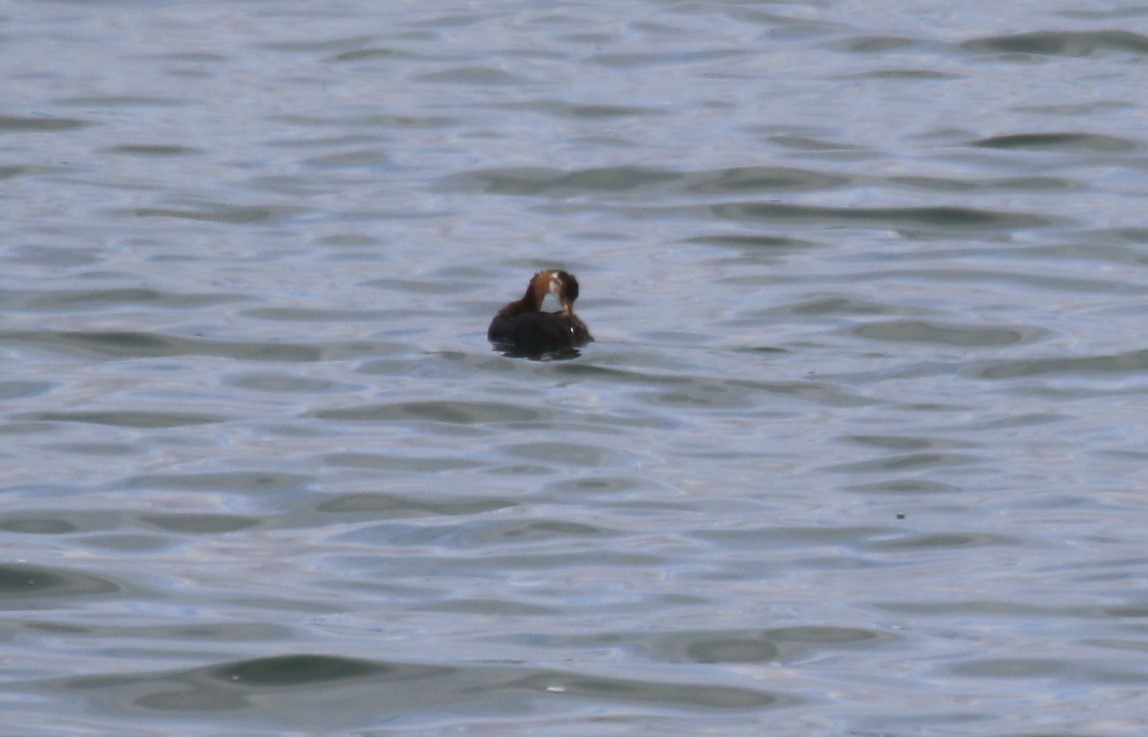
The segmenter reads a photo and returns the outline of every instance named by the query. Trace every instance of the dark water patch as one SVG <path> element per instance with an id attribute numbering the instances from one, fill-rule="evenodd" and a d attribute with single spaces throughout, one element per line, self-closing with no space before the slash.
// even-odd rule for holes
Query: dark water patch
<path id="1" fill-rule="evenodd" d="M 382 155 L 377 148 L 386 140 L 384 136 L 371 132 L 339 131 L 331 133 L 314 133 L 307 131 L 289 135 L 262 144 L 268 148 L 300 152 L 318 150 L 324 153 L 315 155 L 339 155 L 345 150 L 360 149 L 369 154 L 368 161 L 373 161 L 374 157 Z M 379 239 L 363 234 L 355 234 L 370 243 L 378 243 Z M 338 238 L 341 234 L 333 233 L 320 236 L 320 238 Z M 315 159 L 305 158 L 301 162 L 309 163 Z"/>
<path id="2" fill-rule="evenodd" d="M 827 382 L 809 381 L 789 381 L 761 382 L 740 380 L 724 381 L 703 378 L 687 379 L 675 389 L 662 391 L 646 391 L 635 394 L 635 398 L 643 402 L 684 410 L 688 409 L 709 410 L 736 410 L 747 409 L 768 401 L 771 395 L 778 395 L 837 406 L 851 406 L 868 403 L 868 400 L 850 394 L 841 387 Z M 756 347 L 749 349 L 758 354 L 769 354 L 777 352 L 773 349 Z"/>
<path id="3" fill-rule="evenodd" d="M 226 422 L 229 418 L 223 416 L 200 414 L 153 411 L 155 412 L 135 411 L 90 411 L 86 412 L 49 412 L 25 413 L 15 417 L 22 419 L 49 422 L 60 422 L 90 424 L 126 428 L 157 429 L 184 427 Z"/>
<path id="4" fill-rule="evenodd" d="M 641 401 L 663 406 L 685 409 L 739 409 L 751 406 L 762 401 L 753 388 L 712 381 L 700 381 L 695 383 L 687 384 L 673 390 L 642 392 L 638 397 Z"/>
<path id="5" fill-rule="evenodd" d="M 849 280 L 867 284 L 879 283 L 894 277 L 907 280 L 936 281 L 939 285 L 972 284 L 982 288 L 986 285 L 997 283 L 1044 290 L 1050 293 L 1076 293 L 1098 295 L 1129 295 L 1140 296 L 1148 293 L 1148 286 L 1143 281 L 1130 278 L 1124 281 L 1116 280 L 1129 275 L 1114 272 L 1108 279 L 1095 279 L 1073 276 L 1047 275 L 1014 269 L 1006 270 L 971 269 L 954 266 L 949 268 L 931 269 L 890 269 L 879 271 L 856 271 L 850 275 Z"/>
<path id="6" fill-rule="evenodd" d="M 15 564 L 2 564 L 0 568 L 0 610 L 10 611 L 71 606 L 70 599 L 75 598 L 100 597 L 124 593 L 124 587 L 107 578 L 56 567 L 31 566 Z M 66 601 L 55 601 L 62 598 Z"/>
<path id="7" fill-rule="evenodd" d="M 1140 34 L 1121 30 L 1102 30 L 1098 31 L 1049 31 L 993 36 L 969 40 L 959 44 L 963 50 L 978 54 L 1015 54 L 1019 55 L 1085 57 L 1102 52 L 1125 52 L 1139 55 L 1148 54 L 1148 37 Z"/>
<path id="8" fill-rule="evenodd" d="M 778 203 L 743 202 L 712 205 L 707 208 L 715 217 L 742 222 L 775 222 L 800 221 L 841 225 L 865 225 L 895 229 L 910 227 L 949 231 L 1009 231 L 1048 227 L 1056 222 L 1053 218 L 1034 214 L 1007 212 L 952 206 L 888 208 L 850 208 L 798 205 Z"/>
<path id="9" fill-rule="evenodd" d="M 460 121 L 454 117 L 441 116 L 345 113 L 336 117 L 317 115 L 267 115 L 268 121 L 285 124 L 289 128 L 297 127 L 322 129 L 326 133 L 333 129 L 348 129 L 359 135 L 365 131 L 394 129 L 399 130 L 436 130 L 458 126 Z"/>
<path id="10" fill-rule="evenodd" d="M 783 148 L 812 153 L 863 153 L 864 149 L 858 146 L 841 142 L 803 136 L 789 135 L 777 135 L 767 138 L 772 143 Z"/>
<path id="11" fill-rule="evenodd" d="M 371 47 L 342 52 L 325 57 L 324 62 L 332 63 L 369 62 L 379 60 L 386 62 L 398 59 L 411 58 L 410 53 L 398 48 L 382 46 Z"/>
<path id="12" fill-rule="evenodd" d="M 1045 331 L 1038 328 L 1019 326 L 1012 327 L 944 324 L 919 320 L 896 320 L 855 326 L 848 329 L 850 333 L 866 339 L 891 342 L 910 342 L 962 347 L 993 347 L 1019 344 L 1033 341 L 1044 335 Z"/>
<path id="13" fill-rule="evenodd" d="M 1060 9 L 1056 13 L 1064 17 L 1089 21 L 1108 21 L 1128 19 L 1137 19 L 1148 16 L 1148 7 L 1135 5 L 1124 6 L 1119 4 L 1113 7 Z"/>
<path id="14" fill-rule="evenodd" d="M 133 455 L 139 452 L 139 448 L 129 443 L 101 442 L 65 442 L 52 446 L 61 452 L 72 453 L 83 455 L 112 457 Z"/>
<path id="15" fill-rule="evenodd" d="M 731 353 L 738 353 L 756 355 L 777 355 L 790 353 L 789 349 L 771 346 L 742 346 L 731 349 Z"/>
<path id="16" fill-rule="evenodd" d="M 648 188 L 678 180 L 682 175 L 673 172 L 642 167 L 607 167 L 570 172 L 541 168 L 485 169 L 450 175 L 442 180 L 443 187 L 452 191 L 478 192 L 490 194 L 563 197 L 584 194 L 633 191 Z"/>
<path id="17" fill-rule="evenodd" d="M 686 191 L 699 194 L 726 194 L 730 193 L 818 191 L 847 186 L 852 183 L 852 178 L 840 175 L 832 175 L 805 169 L 774 167 L 741 167 L 721 170 L 710 173 L 692 173 L 684 177 Z"/>
<path id="18" fill-rule="evenodd" d="M 159 535 L 135 533 L 113 532 L 107 532 L 98 534 L 86 536 L 84 540 L 84 548 L 95 551 L 97 555 L 108 553 L 115 555 L 125 554 L 135 556 L 167 553 L 176 544 L 170 535 Z"/>
<path id="19" fill-rule="evenodd" d="M 673 386 L 686 384 L 692 381 L 688 377 L 639 369 L 614 367 L 581 362 L 552 365 L 554 374 L 563 377 L 573 377 L 586 380 L 600 380 L 608 383 L 631 384 L 642 386 L 658 385 Z M 674 332 L 671 337 L 679 334 Z"/>
<path id="20" fill-rule="evenodd" d="M 948 668 L 949 672 L 959 676 L 998 679 L 1021 679 L 1028 683 L 1032 679 L 1045 679 L 1065 675 L 1080 669 L 1066 661 L 1052 658 L 1023 658 L 989 659 L 971 658 Z M 1142 675 L 1140 681 L 1145 680 Z M 1121 682 L 1128 682 L 1122 678 Z"/>
<path id="21" fill-rule="evenodd" d="M 483 86 L 522 84 L 528 80 L 519 75 L 510 73 L 502 69 L 492 67 L 475 65 L 459 67 L 418 75 L 415 80 L 438 83 Z"/>
<path id="22" fill-rule="evenodd" d="M 27 166 L 4 165 L 0 165 L 0 181 L 11 179 L 27 174 L 37 171 L 33 167 Z"/>
<path id="23" fill-rule="evenodd" d="M 17 513 L 7 514 L 0 516 L 0 530 L 20 534 L 43 535 L 65 535 L 79 531 L 82 527 L 73 521 L 62 517 L 55 513 L 44 512 L 40 513 L 27 510 Z"/>
<path id="24" fill-rule="evenodd" d="M 0 381 L 0 400 L 8 400 L 21 399 L 43 395 L 58 387 L 57 383 L 28 380 L 13 380 L 11 381 Z"/>
<path id="25" fill-rule="evenodd" d="M 150 474 L 131 477 L 116 485 L 121 488 L 178 491 L 231 492 L 246 493 L 262 493 L 277 494 L 304 489 L 314 480 L 307 476 L 270 472 L 223 472 L 217 473 L 172 474 Z"/>
<path id="26" fill-rule="evenodd" d="M 617 449 L 583 443 L 538 441 L 529 443 L 515 443 L 503 445 L 500 450 L 506 455 L 538 463 L 591 468 L 604 465 L 617 454 Z"/>
<path id="27" fill-rule="evenodd" d="M 1072 420 L 1073 416 L 1066 412 L 1027 412 L 1019 414 L 1000 417 L 990 417 L 978 422 L 971 423 L 966 427 L 970 430 L 980 432 L 1003 430 L 1012 430 L 1018 428 L 1029 428 Z"/>
<path id="28" fill-rule="evenodd" d="M 772 644 L 781 657 L 789 661 L 861 645 L 871 646 L 875 644 L 889 642 L 892 638 L 888 635 L 878 631 L 850 627 L 805 625 L 767 629 L 760 633 L 764 640 Z"/>
<path id="29" fill-rule="evenodd" d="M 357 373 L 369 376 L 382 377 L 390 376 L 403 377 L 408 377 L 425 367 L 425 362 L 407 355 L 409 351 L 409 345 L 401 344 L 392 344 L 388 347 L 391 352 L 401 353 L 405 357 L 374 360 L 365 362 L 358 366 Z M 388 352 L 381 347 L 376 353 Z"/>
<path id="30" fill-rule="evenodd" d="M 154 59 L 205 65 L 227 62 L 229 57 L 223 54 L 204 51 L 174 51 L 170 52 L 155 53 L 145 57 Z M 174 73 L 175 76 L 185 76 L 200 77 L 204 72 L 197 70 L 184 70 Z"/>
<path id="31" fill-rule="evenodd" d="M 460 284 L 458 279 L 448 278 L 423 279 L 401 278 L 381 278 L 362 282 L 361 286 L 383 289 L 389 292 L 395 292 L 411 294 L 444 296 L 457 294 L 476 290 L 466 284 Z"/>
<path id="32" fill-rule="evenodd" d="M 1041 244 L 1010 249 L 1010 253 L 1019 257 L 1039 259 L 1055 264 L 1077 262 L 1085 262 L 1097 265 L 1113 265 L 1122 264 L 1138 266 L 1148 265 L 1148 255 L 1144 249 L 1114 242 L 1120 237 L 1111 233 L 1088 232 L 1077 242 Z M 960 248 L 953 255 L 963 254 L 973 257 L 982 255 L 981 249 L 971 248 Z M 984 256 L 992 256 L 994 252 L 990 249 Z M 1109 268 L 1105 271 L 1117 271 Z"/>
<path id="33" fill-rule="evenodd" d="M 331 536 L 330 540 L 333 544 L 372 547 L 385 546 L 390 549 L 404 549 L 424 551 L 437 549 L 433 562 L 428 560 L 421 567 L 425 573 L 438 570 L 443 566 L 448 566 L 449 576 L 465 576 L 476 573 L 482 575 L 484 568 L 482 561 L 490 560 L 484 552 L 480 560 L 454 560 L 449 563 L 441 558 L 440 553 L 459 551 L 499 550 L 511 545 L 516 555 L 529 557 L 531 561 L 523 564 L 531 568 L 539 551 L 564 549 L 571 551 L 577 548 L 585 549 L 594 543 L 583 543 L 578 536 L 565 535 L 529 530 L 523 531 L 530 536 L 515 534 L 524 530 L 512 521 L 504 522 L 497 519 L 470 521 L 455 516 L 451 521 L 425 519 L 420 522 L 404 522 L 402 517 L 395 517 L 376 524 L 356 525 L 346 532 Z M 506 562 L 513 566 L 512 556 L 507 556 Z M 431 585 L 433 579 L 426 579 L 426 585 Z M 483 593 L 479 598 L 487 598 Z"/>
<path id="34" fill-rule="evenodd" d="M 241 642 L 249 644 L 253 642 L 281 640 L 290 635 L 288 628 L 278 625 L 253 622 L 220 622 L 183 624 L 126 624 L 102 622 L 86 622 L 82 625 L 52 621 L 25 621 L 20 626 L 30 634 L 55 636 L 70 635 L 93 638 L 105 641 L 120 638 L 135 640 L 183 640 L 201 645 L 204 641 Z"/>
<path id="35" fill-rule="evenodd" d="M 439 455 L 405 456 L 392 454 L 340 452 L 328 454 L 323 457 L 324 464 L 335 467 L 376 470 L 382 472 L 436 473 L 446 471 L 456 471 L 481 467 L 485 463 L 475 460 L 469 460 L 453 456 Z"/>
<path id="36" fill-rule="evenodd" d="M 1053 357 L 989 362 L 972 369 L 970 373 L 976 377 L 986 379 L 1006 379 L 1046 375 L 1103 374 L 1139 374 L 1148 370 L 1148 349 L 1144 349 L 1125 353 L 1078 357 Z"/>
<path id="37" fill-rule="evenodd" d="M 255 391 L 274 393 L 308 394 L 329 393 L 339 391 L 353 390 L 358 387 L 326 380 L 309 378 L 286 373 L 245 372 L 238 375 L 228 375 L 223 378 L 223 383 L 228 386 Z"/>
<path id="38" fill-rule="evenodd" d="M 146 306 L 161 309 L 185 310 L 230 303 L 247 299 L 241 295 L 220 294 L 174 293 L 148 288 L 123 288 L 47 290 L 0 289 L 0 306 L 4 311 L 49 312 L 69 311 L 78 308 L 84 312 L 103 309 L 112 309 L 128 306 Z"/>
<path id="39" fill-rule="evenodd" d="M 599 64 L 607 68 L 624 70 L 653 67 L 680 66 L 747 55 L 749 52 L 745 50 L 710 49 L 672 53 L 661 52 L 657 53 L 601 53 L 587 57 L 586 62 Z"/>
<path id="40" fill-rule="evenodd" d="M 1148 619 L 1148 605 L 1128 605 L 1126 606 L 1105 607 L 1103 611 L 1107 615 L 1124 619 Z M 1138 648 L 1144 648 L 1143 642 L 1139 642 L 1136 646 Z"/>
<path id="41" fill-rule="evenodd" d="M 0 435 L 27 437 L 36 434 L 48 434 L 52 433 L 58 429 L 53 423 L 42 421 L 17 421 L 13 420 L 6 423 L 0 423 Z"/>
<path id="42" fill-rule="evenodd" d="M 347 233 L 338 233 L 316 236 L 313 242 L 319 245 L 329 246 L 337 253 L 342 252 L 347 258 L 355 258 L 359 250 L 373 248 L 380 245 L 383 241 L 376 237 L 361 233 L 351 232 Z"/>
<path id="43" fill-rule="evenodd" d="M 1060 150 L 1090 152 L 1125 152 L 1134 150 L 1138 147 L 1136 143 L 1128 139 L 1105 135 L 1069 132 L 1002 135 L 975 140 L 968 144 L 975 147 L 1010 150 L 1024 149 L 1045 150 Z"/>
<path id="44" fill-rule="evenodd" d="M 1135 106 L 1131 103 L 1121 100 L 1104 100 L 1099 99 L 1075 104 L 1066 103 L 1060 104 L 1028 105 L 1019 105 L 1012 108 L 1017 113 L 1030 113 L 1040 116 L 1050 116 L 1057 117 L 1106 115 L 1111 113 L 1129 111 Z"/>
<path id="45" fill-rule="evenodd" d="M 174 714 L 195 714 L 201 719 L 212 714 L 269 709 L 285 720 L 299 719 L 302 708 L 322 708 L 322 704 L 331 702 L 333 692 L 358 685 L 378 688 L 385 684 L 404 684 L 442 677 L 452 672 L 450 668 L 323 655 L 300 654 L 267 657 L 166 673 L 86 676 L 64 680 L 62 689 L 113 709 Z M 308 722 L 338 723 L 342 721 L 333 715 L 305 717 Z M 419 702 L 412 690 L 407 687 L 402 694 L 406 699 Z M 303 704 L 289 705 L 293 699 L 303 699 Z"/>
<path id="46" fill-rule="evenodd" d="M 844 81 L 861 80 L 923 81 L 930 82 L 956 80 L 963 79 L 961 75 L 928 70 L 912 69 L 883 69 L 852 74 L 839 75 L 837 78 Z"/>
<path id="47" fill-rule="evenodd" d="M 1041 176 L 1012 177 L 977 180 L 962 180 L 947 178 L 919 176 L 907 176 L 905 177 L 892 177 L 887 180 L 890 184 L 901 185 L 912 189 L 942 192 L 999 194 L 1009 192 L 1054 193 L 1066 193 L 1084 190 L 1084 185 L 1077 181 L 1057 177 Z"/>
<path id="48" fill-rule="evenodd" d="M 557 519 L 520 519 L 516 520 L 492 520 L 482 524 L 468 524 L 464 532 L 454 538 L 466 548 L 477 546 L 499 545 L 507 543 L 522 544 L 558 542 L 570 538 L 595 538 L 618 537 L 617 531 L 604 527 Z"/>
<path id="49" fill-rule="evenodd" d="M 684 661 L 710 664 L 719 663 L 766 663 L 778 660 L 779 654 L 778 648 L 770 642 L 732 633 L 718 635 L 707 633 L 703 635 L 684 635 L 689 640 L 684 647 Z"/>
<path id="50" fill-rule="evenodd" d="M 370 322 L 379 321 L 387 316 L 385 312 L 362 310 L 345 310 L 293 307 L 289 308 L 277 307 L 262 307 L 240 311 L 241 316 L 264 320 L 288 322 L 333 322 L 337 323 L 358 322 Z"/>
<path id="51" fill-rule="evenodd" d="M 765 554 L 780 549 L 820 548 L 828 546 L 853 547 L 867 539 L 900 533 L 890 527 L 837 525 L 832 527 L 798 526 L 744 526 L 727 529 L 709 529 L 690 532 L 690 537 L 717 545 L 724 549 L 732 549 L 743 553 L 749 551 L 761 551 Z"/>
<path id="52" fill-rule="evenodd" d="M 438 602 L 420 607 L 419 611 L 442 613 L 461 614 L 491 617 L 538 616 L 554 616 L 562 613 L 560 609 L 502 599 L 482 598 L 470 598 Z"/>
<path id="53" fill-rule="evenodd" d="M 748 710 L 782 706 L 792 702 L 793 698 L 776 693 L 739 687 L 683 683 L 669 683 L 647 680 L 626 679 L 576 674 L 556 671 L 544 671 L 513 682 L 511 686 L 539 693 L 591 699 L 595 702 L 616 701 L 635 705 L 654 704 L 673 709 Z"/>
<path id="54" fill-rule="evenodd" d="M 827 295 L 795 303 L 781 306 L 772 310 L 787 314 L 802 316 L 887 316 L 911 314 L 917 312 L 900 305 L 886 304 L 845 295 Z"/>
<path id="55" fill-rule="evenodd" d="M 434 516 L 475 516 L 516 506 L 520 503 L 508 498 L 488 497 L 477 499 L 466 497 L 449 497 L 437 491 L 433 495 L 425 494 L 419 497 L 412 494 L 404 495 L 389 493 L 361 493 L 343 494 L 315 505 L 314 511 L 325 514 L 350 515 L 358 517 L 368 513 L 372 518 L 394 518 Z"/>
<path id="56" fill-rule="evenodd" d="M 540 168 L 498 169 L 477 170 L 449 176 L 442 181 L 447 190 L 513 195 L 565 197 L 583 194 L 628 192 L 656 189 L 661 192 L 674 191 L 696 194 L 711 194 L 819 191 L 847 186 L 853 181 L 850 177 L 823 173 L 807 169 L 776 167 L 741 167 L 702 172 L 681 172 L 645 167 L 626 166 L 566 171 Z"/>
<path id="57" fill-rule="evenodd" d="M 17 133 L 62 132 L 77 130 L 91 126 L 93 122 L 77 119 L 50 117 L 0 115 L 0 134 L 7 133 Z"/>
<path id="58" fill-rule="evenodd" d="M 1044 621 L 1066 616 L 1079 616 L 1079 609 L 1061 604 L 1043 605 L 1023 600 L 999 600 L 961 597 L 943 601 L 916 601 L 907 599 L 895 601 L 874 601 L 871 605 L 878 609 L 912 617 L 962 617 L 981 618 L 990 617 L 999 618 L 1008 617 L 1025 619 L 1029 622 Z"/>
<path id="59" fill-rule="evenodd" d="M 846 435 L 839 438 L 844 441 L 864 446 L 889 450 L 904 451 L 959 447 L 967 447 L 968 443 L 945 439 L 916 436 L 886 435 Z"/>
<path id="60" fill-rule="evenodd" d="M 603 676 L 564 670 L 544 670 L 522 665 L 439 665 L 312 654 L 265 657 L 164 673 L 101 674 L 62 679 L 56 688 L 87 702 L 88 708 L 140 715 L 159 713 L 170 719 L 223 720 L 234 730 L 238 719 L 258 719 L 260 728 L 279 724 L 328 730 L 340 725 L 354 730 L 377 729 L 378 724 L 412 718 L 454 721 L 443 714 L 473 714 L 476 702 L 487 719 L 494 714 L 518 715 L 545 707 L 551 715 L 569 701 L 571 709 L 587 703 L 600 710 L 602 702 L 628 705 L 629 709 L 657 707 L 661 711 L 751 712 L 793 704 L 796 697 L 763 689 L 696 682 Z"/>
<path id="61" fill-rule="evenodd" d="M 5 260 L 10 263 L 23 263 L 55 267 L 59 269 L 97 264 L 103 259 L 100 250 L 82 246 L 68 246 L 37 244 L 31 244 L 22 246 L 13 245 L 5 249 Z M 23 294 L 24 290 L 0 290 L 0 294 Z"/>
<path id="62" fill-rule="evenodd" d="M 832 465 L 824 467 L 825 471 L 845 474 L 876 473 L 886 474 L 911 471 L 915 472 L 975 464 L 984 464 L 985 460 L 976 456 L 956 453 L 925 452 L 891 455 L 871 460 Z"/>
<path id="63" fill-rule="evenodd" d="M 967 532 L 950 532 L 946 533 L 928 533 L 900 535 L 894 538 L 868 541 L 862 547 L 869 551 L 891 552 L 910 551 L 926 549 L 945 550 L 960 548 L 996 546 L 1019 546 L 1021 541 L 1011 537 L 981 533 Z"/>
<path id="64" fill-rule="evenodd" d="M 1148 244 L 1148 227 L 1133 227 L 1129 228 L 1123 228 L 1112 231 L 1112 234 L 1128 242 L 1135 243 Z M 1106 235 L 1106 232 L 1101 232 L 1100 235 Z"/>
<path id="65" fill-rule="evenodd" d="M 302 162 L 309 168 L 333 170 L 347 169 L 352 170 L 357 169 L 376 170 L 391 160 L 386 154 L 371 148 L 356 148 L 333 153 L 309 157 Z M 294 180 L 301 191 L 311 185 L 305 180 Z"/>
<path id="66" fill-rule="evenodd" d="M 832 43 L 833 48 L 848 52 L 863 54 L 884 54 L 888 52 L 919 48 L 921 44 L 919 39 L 902 36 L 878 35 L 858 35 Z"/>
<path id="67" fill-rule="evenodd" d="M 419 401 L 351 407 L 318 411 L 310 415 L 316 419 L 376 423 L 400 421 L 414 421 L 456 424 L 480 424 L 534 421 L 543 418 L 544 412 L 520 405 L 492 402 L 462 401 Z"/>
<path id="68" fill-rule="evenodd" d="M 249 224 L 265 225 L 279 223 L 299 214 L 300 209 L 283 206 L 241 206 L 220 202 L 200 202 L 184 207 L 146 207 L 110 210 L 109 214 L 119 217 L 150 218 L 162 218 L 236 225 Z"/>
<path id="69" fill-rule="evenodd" d="M 175 533 L 201 535 L 223 534 L 259 526 L 263 521 L 259 518 L 234 515 L 182 513 L 177 514 L 143 515 L 139 517 L 140 522 Z"/>
<path id="70" fill-rule="evenodd" d="M 715 234 L 687 238 L 682 242 L 705 244 L 741 249 L 748 251 L 765 251 L 770 252 L 777 251 L 781 252 L 812 247 L 814 243 L 810 241 L 784 236 L 775 236 L 740 234 Z"/>
<path id="71" fill-rule="evenodd" d="M 88 108 L 155 108 L 184 106 L 188 103 L 179 97 L 166 97 L 151 95 L 81 95 L 65 97 L 55 100 L 54 104 L 65 106 Z"/>
<path id="72" fill-rule="evenodd" d="M 123 144 L 102 149 L 108 153 L 142 157 L 147 158 L 153 157 L 160 158 L 186 156 L 203 154 L 204 150 L 199 148 L 173 144 L 169 145 L 155 144 L 151 145 L 137 144 Z"/>
<path id="73" fill-rule="evenodd" d="M 524 349 L 511 346 L 494 346 L 493 350 L 506 358 L 517 359 L 525 359 L 535 362 L 546 363 L 572 361 L 582 356 L 582 351 L 576 348 L 566 347 L 551 351 L 540 351 L 532 349 Z"/>
<path id="74" fill-rule="evenodd" d="M 521 552 L 514 551 L 514 545 L 492 545 L 490 549 L 481 551 L 446 548 L 436 551 L 433 563 L 433 570 L 447 573 L 451 579 L 461 576 L 486 576 L 492 571 L 514 571 L 516 576 L 531 572 L 555 572 L 557 579 L 565 579 L 571 572 L 572 556 L 579 561 L 578 566 L 586 571 L 598 571 L 604 574 L 630 568 L 638 570 L 665 567 L 667 560 L 658 553 L 628 552 L 597 544 L 595 538 L 560 540 L 555 545 L 539 545 Z M 371 542 L 377 545 L 382 535 L 391 534 L 400 536 L 410 533 L 416 545 L 422 536 L 428 535 L 436 541 L 451 535 L 441 535 L 428 526 L 411 526 L 398 530 L 372 530 Z M 502 554 L 499 550 L 511 551 Z"/>
<path id="75" fill-rule="evenodd" d="M 363 47 L 375 42 L 376 38 L 372 35 L 340 35 L 333 38 L 307 38 L 300 40 L 272 40 L 263 42 L 260 46 L 272 51 L 287 53 L 327 53 L 350 50 Z"/>
<path id="76" fill-rule="evenodd" d="M 606 103 L 588 104 L 553 99 L 551 100 L 536 100 L 503 104 L 495 106 L 508 111 L 525 112 L 538 112 L 547 113 L 555 117 L 576 120 L 608 120 L 634 117 L 643 118 L 667 115 L 666 111 L 653 107 L 645 107 Z"/>
<path id="77" fill-rule="evenodd" d="M 323 351 L 317 347 L 286 343 L 232 342 L 178 337 L 153 333 L 121 331 L 97 332 L 65 331 L 0 331 L 0 341 L 22 342 L 40 347 L 116 359 L 164 357 L 197 355 L 222 357 L 248 361 L 291 362 L 313 362 L 323 359 Z"/>
<path id="78" fill-rule="evenodd" d="M 960 492 L 960 488 L 952 484 L 931 480 L 910 478 L 879 481 L 874 483 L 850 485 L 845 487 L 847 491 L 864 494 L 913 495 L 927 495 L 950 494 Z"/>
<path id="79" fill-rule="evenodd" d="M 320 655 L 290 655 L 257 659 L 221 665 L 203 671 L 207 678 L 229 685 L 237 685 L 248 688 L 265 688 L 272 689 L 330 685 L 334 682 L 370 677 L 375 680 L 408 680 L 425 678 L 446 673 L 449 669 L 403 664 L 388 664 L 372 661 Z"/>
<path id="80" fill-rule="evenodd" d="M 573 479 L 565 479 L 546 484 L 544 488 L 561 498 L 573 495 L 602 495 L 611 499 L 622 497 L 640 498 L 644 501 L 659 495 L 673 495 L 675 490 L 646 476 L 608 476 L 595 474 Z"/>
<path id="81" fill-rule="evenodd" d="M 649 658 L 659 662 L 713 664 L 760 663 L 791 663 L 817 657 L 831 657 L 859 647 L 872 647 L 882 645 L 894 638 L 879 631 L 845 627 L 813 626 L 796 626 L 756 630 L 689 630 L 651 635 L 641 635 L 633 633 L 613 633 L 597 636 L 576 638 L 570 643 L 559 642 L 554 644 L 592 647 L 637 645 Z"/>

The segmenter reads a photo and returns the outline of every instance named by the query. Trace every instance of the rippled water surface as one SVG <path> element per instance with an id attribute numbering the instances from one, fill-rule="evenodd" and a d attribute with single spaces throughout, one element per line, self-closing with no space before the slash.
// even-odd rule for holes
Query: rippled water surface
<path id="1" fill-rule="evenodd" d="M 996 735 L 1142 735 L 1148 723 L 1148 342 L 1144 325 L 1148 290 L 1148 5 L 1135 3 L 671 2 L 58 2 L 0 1 L 0 198 L 5 226 L 0 260 L 2 709 L 5 735 Z M 542 267 L 568 268 L 583 284 L 578 310 L 598 339 L 570 360 L 508 359 L 486 344 L 486 321 Z"/>

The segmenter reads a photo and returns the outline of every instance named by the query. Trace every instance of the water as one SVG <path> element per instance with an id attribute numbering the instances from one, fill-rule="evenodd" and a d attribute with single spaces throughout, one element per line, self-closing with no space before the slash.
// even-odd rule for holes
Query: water
<path id="1" fill-rule="evenodd" d="M 710 735 L 1142 735 L 1148 718 L 1145 467 L 1148 349 L 1143 337 L 1148 251 L 1145 115 L 1148 8 L 1127 3 L 661 3 L 123 2 L 2 2 L 0 165 L 5 232 L 0 268 L 3 439 L 0 582 L 3 734 Z M 570 269 L 583 283 L 579 311 L 598 340 L 571 361 L 514 360 L 489 350 L 485 323 L 541 267 Z"/>

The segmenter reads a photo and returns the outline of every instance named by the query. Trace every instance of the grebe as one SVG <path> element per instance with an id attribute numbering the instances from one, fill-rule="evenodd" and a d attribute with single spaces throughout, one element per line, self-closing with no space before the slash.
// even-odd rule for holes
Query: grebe
<path id="1" fill-rule="evenodd" d="M 522 353 L 532 354 L 568 350 L 593 340 L 586 326 L 573 312 L 573 304 L 579 294 L 579 285 L 574 276 L 562 270 L 549 270 L 534 274 L 523 297 L 506 305 L 491 321 L 488 331 L 488 339 L 499 347 Z M 540 311 L 546 294 L 553 294 L 562 308 L 552 313 Z"/>

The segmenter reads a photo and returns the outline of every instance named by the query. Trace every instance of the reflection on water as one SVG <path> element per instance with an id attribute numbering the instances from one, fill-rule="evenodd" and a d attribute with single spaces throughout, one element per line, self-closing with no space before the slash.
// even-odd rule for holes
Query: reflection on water
<path id="1" fill-rule="evenodd" d="M 521 358 L 538 361 L 565 361 L 579 358 L 582 354 L 578 348 L 567 348 L 551 351 L 542 351 L 530 350 L 512 347 L 503 347 L 495 346 L 494 350 L 501 355 L 510 358 Z"/>
<path id="2" fill-rule="evenodd" d="M 1083 10 L 973 3 L 938 11 L 868 4 L 405 5 L 348 2 L 322 9 L 292 1 L 269 4 L 13 3 L 2 47 L 9 108 L 0 112 L 6 232 L 0 263 L 3 447 L 0 606 L 7 614 L 5 724 L 24 735 L 197 733 L 632 734 L 907 734 L 1140 734 L 1142 717 L 1143 522 L 1146 252 L 1142 61 L 1148 39 L 1133 29 L 1143 10 L 1113 3 Z M 492 350 L 484 329 L 521 275 L 559 266 L 583 282 L 578 308 L 598 340 L 574 352 L 521 357 Z"/>

